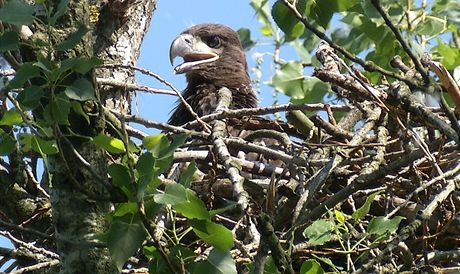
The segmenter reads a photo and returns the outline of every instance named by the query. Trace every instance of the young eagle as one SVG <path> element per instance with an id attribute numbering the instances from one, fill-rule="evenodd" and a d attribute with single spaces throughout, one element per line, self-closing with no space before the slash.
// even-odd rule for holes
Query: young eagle
<path id="1" fill-rule="evenodd" d="M 186 73 L 187 87 L 182 93 L 184 98 L 196 113 L 200 116 L 211 114 L 216 110 L 218 99 L 218 92 L 221 87 L 226 87 L 232 91 L 232 103 L 230 107 L 234 109 L 256 107 L 258 102 L 256 94 L 252 91 L 251 82 L 248 74 L 246 58 L 237 33 L 228 27 L 220 24 L 199 24 L 184 30 L 172 43 L 170 49 L 170 58 L 171 64 L 176 57 L 182 57 L 185 62 L 174 68 L 176 74 Z M 174 125 L 182 125 L 195 119 L 180 101 L 169 119 L 168 123 Z"/>

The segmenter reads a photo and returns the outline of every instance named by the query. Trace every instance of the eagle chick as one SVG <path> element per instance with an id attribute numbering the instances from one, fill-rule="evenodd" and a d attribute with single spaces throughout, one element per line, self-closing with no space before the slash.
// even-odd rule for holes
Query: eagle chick
<path id="1" fill-rule="evenodd" d="M 231 90 L 233 99 L 230 108 L 235 109 L 257 107 L 258 102 L 256 94 L 252 91 L 251 82 L 248 74 L 246 58 L 237 33 L 228 27 L 220 24 L 201 24 L 190 27 L 183 32 L 172 42 L 170 49 L 170 56 L 171 64 L 176 57 L 182 57 L 184 62 L 175 68 L 175 74 L 186 73 L 187 86 L 183 93 L 184 99 L 200 117 L 215 112 L 217 105 L 219 88 L 226 87 Z M 180 101 L 179 101 L 168 122 L 173 125 L 182 125 L 194 119 L 191 114 Z"/>

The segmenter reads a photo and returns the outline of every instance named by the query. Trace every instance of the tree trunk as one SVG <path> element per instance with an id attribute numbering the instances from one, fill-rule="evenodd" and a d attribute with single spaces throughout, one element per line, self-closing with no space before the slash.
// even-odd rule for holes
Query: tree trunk
<path id="1" fill-rule="evenodd" d="M 68 140 L 62 139 L 58 141 L 61 153 L 49 158 L 51 181 L 50 190 L 54 231 L 60 263 L 60 273 L 116 273 L 117 271 L 107 248 L 93 245 L 95 238 L 107 230 L 107 218 L 111 210 L 110 194 L 107 173 L 107 162 L 105 152 L 97 147 L 91 142 L 70 136 Z M 89 32 L 77 46 L 61 55 L 54 57 L 63 60 L 70 57 L 99 57 L 106 64 L 135 65 L 139 55 L 141 43 L 149 26 L 151 17 L 155 8 L 156 0 L 134 1 L 125 1 L 69 1 L 67 13 L 59 19 L 55 27 L 56 37 L 49 37 L 53 40 L 62 41 L 77 29 L 80 22 L 90 28 Z M 102 100 L 100 106 L 97 102 L 92 105 L 85 104 L 84 108 L 90 110 L 93 115 L 89 126 L 82 122 L 80 117 L 69 116 L 72 132 L 93 137 L 105 130 L 105 120 L 103 106 L 125 113 L 130 112 L 131 98 L 129 92 L 119 88 L 97 87 L 96 78 L 108 78 L 127 83 L 135 83 L 134 72 L 126 69 L 98 68 L 86 77 L 96 89 L 96 93 Z M 28 52 L 22 55 L 23 61 L 36 61 L 37 52 Z M 38 27 L 35 36 L 46 35 L 45 31 Z M 59 0 L 53 5 L 57 7 Z M 80 156 L 86 160 L 81 160 Z"/>

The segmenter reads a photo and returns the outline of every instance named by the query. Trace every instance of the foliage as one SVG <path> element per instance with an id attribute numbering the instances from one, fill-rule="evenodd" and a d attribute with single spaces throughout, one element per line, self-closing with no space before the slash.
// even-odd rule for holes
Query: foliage
<path id="1" fill-rule="evenodd" d="M 351 272 L 366 265 L 370 259 L 392 251 L 394 241 L 407 238 L 402 223 L 417 226 L 418 211 L 416 217 L 382 213 L 392 207 L 390 194 L 408 197 L 404 204 L 412 203 L 411 197 L 417 194 L 417 202 L 428 204 L 434 200 L 430 191 L 442 191 L 459 171 L 443 176 L 453 168 L 447 164 L 458 161 L 455 154 L 445 157 L 443 149 L 444 141 L 457 142 L 451 132 L 458 134 L 458 129 L 445 129 L 430 122 L 421 113 L 400 108 L 411 103 L 397 97 L 396 103 L 374 94 L 360 99 L 360 94 L 341 92 L 348 86 L 310 74 L 326 63 L 316 54 L 320 40 L 329 37 L 343 62 L 334 75 L 347 75 L 347 81 L 365 82 L 366 87 L 386 85 L 382 90 L 388 93 L 409 82 L 408 88 L 428 93 L 440 86 L 436 84 L 423 85 L 423 71 L 410 65 L 412 76 L 391 66 L 390 61 L 398 54 L 404 64 L 415 64 L 409 52 L 420 56 L 426 51 L 458 79 L 460 64 L 460 4 L 456 0 L 430 1 L 424 7 L 417 1 L 282 1 L 252 0 L 250 4 L 259 20 L 264 41 L 254 41 L 248 28 L 238 30 L 244 49 L 257 50 L 258 44 L 269 42 L 282 55 L 274 59 L 275 72 L 269 76 L 269 86 L 289 97 L 292 103 L 352 103 L 355 109 L 383 109 L 366 132 L 359 132 L 371 119 L 372 110 L 353 127 L 341 131 L 322 128 L 316 123 L 310 139 L 301 140 L 278 154 L 293 161 L 283 163 L 283 174 L 269 174 L 267 188 L 259 187 L 254 196 L 261 195 L 265 198 L 251 197 L 251 208 L 241 216 L 240 208 L 226 197 L 220 200 L 207 193 L 200 193 L 195 186 L 201 163 L 192 161 L 182 167 L 180 176 L 167 178 L 173 166 L 174 153 L 192 139 L 191 135 L 162 133 L 144 136 L 139 143 L 128 132 L 124 118 L 114 121 L 104 108 L 93 71 L 105 62 L 93 56 L 76 56 L 71 54 L 91 33 L 91 28 L 81 22 L 66 38 L 58 39 L 56 25 L 67 12 L 68 1 L 60 1 L 56 7 L 47 9 L 45 17 L 36 15 L 34 6 L 20 0 L 10 0 L 0 10 L 0 53 L 12 64 L 11 53 L 21 54 L 20 49 L 33 53 L 34 59 L 16 66 L 14 78 L 6 78 L 2 93 L 3 104 L 0 113 L 0 156 L 13 167 L 19 157 L 21 172 L 14 172 L 13 181 L 31 169 L 36 181 L 42 180 L 40 188 L 53 189 L 53 159 L 64 162 L 71 169 L 67 159 L 78 143 L 89 143 L 107 155 L 106 167 L 98 176 L 118 194 L 117 199 L 109 197 L 113 210 L 105 217 L 109 224 L 105 232 L 88 237 L 107 248 L 118 271 L 133 268 L 133 256 L 152 273 L 167 273 L 174 270 L 189 273 L 236 273 L 264 268 L 267 274 L 292 269 L 300 273 Z M 405 152 L 413 156 L 414 146 L 422 146 L 425 153 L 415 158 L 424 164 L 410 162 L 392 170 L 376 169 L 393 163 L 378 158 L 380 147 L 391 149 L 388 143 L 404 142 L 397 144 L 407 151 L 388 151 L 388 160 L 395 153 L 403 157 Z M 17 26 L 39 24 L 46 32 L 46 37 L 25 40 L 19 35 Z M 320 191 L 308 185 L 328 170 L 324 160 L 331 164 L 340 157 L 342 170 L 325 175 Z M 414 187 L 404 188 L 416 178 L 426 186 L 433 176 L 440 176 L 435 188 L 425 193 L 415 192 Z M 409 46 L 406 50 L 372 2 L 382 6 Z M 206 166 L 212 179 L 228 177 L 214 158 L 212 167 Z M 298 60 L 283 60 L 283 51 L 290 48 L 299 54 Z M 272 223 L 264 224 L 256 217 L 265 210 L 270 213 Z M 347 136 L 371 135 L 373 139 L 353 143 Z M 359 63 L 364 72 L 358 76 L 352 73 L 351 63 Z M 397 270 L 409 268 L 392 253 Z M 390 140 L 380 141 L 382 131 L 391 131 Z M 331 110 L 325 107 L 330 124 L 335 127 Z M 43 164 L 43 175 L 37 176 L 37 162 Z M 450 207 L 446 202 L 438 214 L 443 216 Z M 437 155 L 430 145 L 442 142 Z M 425 135 L 426 143 L 417 139 L 418 131 Z M 318 153 L 314 141 L 326 149 Z M 437 75 L 429 75 L 433 84 L 438 80 Z M 293 180 L 298 183 L 294 189 L 288 189 Z M 433 241 L 432 246 L 438 248 L 445 247 Z M 311 190 L 314 196 L 302 200 Z M 381 178 L 370 177 L 378 171 Z M 438 233 L 446 231 L 440 224 Z M 244 168 L 234 162 L 232 167 Z M 257 183 L 244 181 L 246 186 Z M 260 240 L 260 246 L 250 246 Z M 272 229 L 262 230 L 263 224 Z M 397 88 L 387 83 L 398 83 Z M 49 244 L 54 251 L 57 245 Z M 439 120 L 448 120 L 446 115 Z"/>

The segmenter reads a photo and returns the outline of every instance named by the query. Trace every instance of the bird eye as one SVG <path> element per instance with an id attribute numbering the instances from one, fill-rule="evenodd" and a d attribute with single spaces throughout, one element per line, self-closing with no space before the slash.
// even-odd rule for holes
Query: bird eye
<path id="1" fill-rule="evenodd" d="M 222 42 L 221 41 L 220 37 L 216 36 L 212 36 L 208 38 L 206 42 L 207 45 L 212 48 L 218 48 L 220 47 Z"/>

